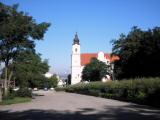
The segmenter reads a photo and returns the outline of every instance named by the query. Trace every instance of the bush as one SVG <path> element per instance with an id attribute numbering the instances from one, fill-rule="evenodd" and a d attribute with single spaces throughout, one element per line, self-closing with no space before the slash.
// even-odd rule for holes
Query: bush
<path id="1" fill-rule="evenodd" d="M 30 89 L 29 91 L 28 88 L 21 88 L 16 92 L 16 96 L 21 97 L 32 97 L 32 93 Z"/>
<path id="2" fill-rule="evenodd" d="M 2 100 L 3 98 L 3 100 L 14 99 L 15 95 L 16 97 L 15 93 L 8 93 L 8 95 L 7 96 L 3 96 Z"/>
<path id="3" fill-rule="evenodd" d="M 55 90 L 58 91 L 65 91 L 65 88 L 63 87 L 56 87 Z"/>
<path id="4" fill-rule="evenodd" d="M 76 93 L 89 95 L 96 96 L 113 99 L 121 100 L 125 101 L 129 101 L 141 104 L 145 104 L 157 107 L 160 107 L 160 78 L 139 78 L 135 79 L 126 80 L 118 81 L 112 81 L 104 83 L 100 82 L 92 82 L 88 84 L 81 83 L 62 88 L 56 88 L 56 90 L 61 91 L 74 92 Z"/>
<path id="5" fill-rule="evenodd" d="M 3 96 L 2 100 L 3 98 L 3 100 L 12 99 L 16 96 L 16 92 L 14 91 L 10 88 L 9 89 L 7 96 Z"/>
<path id="6" fill-rule="evenodd" d="M 50 78 L 49 77 L 48 83 L 48 87 L 51 87 L 49 88 L 53 87 L 57 87 L 58 81 L 57 77 L 58 76 L 54 75 Z"/>

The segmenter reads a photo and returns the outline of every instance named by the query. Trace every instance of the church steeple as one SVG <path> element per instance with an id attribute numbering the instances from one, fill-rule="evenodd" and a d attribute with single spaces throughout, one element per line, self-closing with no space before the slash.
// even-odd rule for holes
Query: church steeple
<path id="1" fill-rule="evenodd" d="M 81 80 L 81 57 L 80 46 L 79 39 L 77 33 L 77 31 L 73 40 L 72 51 L 72 56 L 71 54 L 72 59 L 71 64 L 71 84 L 75 84 L 80 82 Z"/>
<path id="2" fill-rule="evenodd" d="M 78 44 L 79 46 L 79 40 L 77 32 L 76 32 L 74 40 L 74 43 L 72 44 Z"/>

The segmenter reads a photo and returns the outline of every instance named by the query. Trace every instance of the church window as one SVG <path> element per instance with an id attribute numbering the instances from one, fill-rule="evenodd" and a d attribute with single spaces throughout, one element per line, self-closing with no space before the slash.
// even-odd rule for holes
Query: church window
<path id="1" fill-rule="evenodd" d="M 77 48 L 75 48 L 75 52 L 77 52 Z"/>

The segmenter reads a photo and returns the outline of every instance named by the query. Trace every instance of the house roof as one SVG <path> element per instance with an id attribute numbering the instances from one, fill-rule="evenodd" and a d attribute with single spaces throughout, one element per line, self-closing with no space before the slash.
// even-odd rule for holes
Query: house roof
<path id="1" fill-rule="evenodd" d="M 97 58 L 98 57 L 98 53 L 82 53 L 81 56 L 81 65 L 84 66 L 87 64 L 89 64 L 92 58 Z M 104 55 L 106 59 L 110 60 L 110 62 L 113 62 L 120 59 L 119 58 L 118 56 L 114 56 L 110 57 L 112 56 L 108 53 L 105 53 Z"/>
<path id="2" fill-rule="evenodd" d="M 90 63 L 91 59 L 93 58 L 97 58 L 98 56 L 98 54 L 96 53 L 82 53 L 81 56 L 81 65 L 83 66 Z"/>
<path id="3" fill-rule="evenodd" d="M 120 57 L 119 56 L 113 55 L 110 60 L 112 62 L 120 60 Z"/>

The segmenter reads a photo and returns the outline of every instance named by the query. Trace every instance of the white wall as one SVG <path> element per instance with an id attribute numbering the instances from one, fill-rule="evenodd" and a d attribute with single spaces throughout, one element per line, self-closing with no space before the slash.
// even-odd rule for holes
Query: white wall
<path id="1" fill-rule="evenodd" d="M 80 45 L 76 44 L 75 43 L 72 47 L 72 54 L 71 59 L 72 59 L 71 63 L 72 61 L 71 66 L 71 84 L 75 84 L 80 82 L 81 80 L 81 65 L 80 50 Z"/>
<path id="2" fill-rule="evenodd" d="M 75 43 L 72 47 L 72 54 L 71 59 L 72 59 L 71 63 L 72 61 L 71 66 L 71 84 L 76 84 L 80 82 L 81 82 L 82 78 L 82 73 L 84 66 L 81 66 L 80 50 L 80 45 L 76 44 Z M 103 62 L 104 62 L 109 65 L 110 64 L 110 60 L 105 58 L 105 54 L 103 52 L 99 52 L 98 54 L 98 58 L 97 59 Z M 101 80 L 104 82 L 108 80 L 108 77 L 106 77 Z"/>

